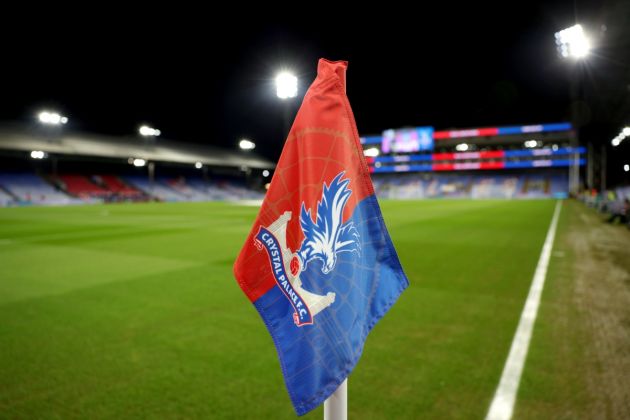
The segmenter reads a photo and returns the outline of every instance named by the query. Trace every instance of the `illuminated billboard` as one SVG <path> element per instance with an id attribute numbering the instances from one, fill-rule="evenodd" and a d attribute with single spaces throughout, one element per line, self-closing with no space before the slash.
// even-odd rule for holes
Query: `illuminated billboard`
<path id="1" fill-rule="evenodd" d="M 382 153 L 404 153 L 422 151 L 429 151 L 433 150 L 433 127 L 416 127 L 414 128 L 392 129 L 384 130 L 382 137 Z"/>

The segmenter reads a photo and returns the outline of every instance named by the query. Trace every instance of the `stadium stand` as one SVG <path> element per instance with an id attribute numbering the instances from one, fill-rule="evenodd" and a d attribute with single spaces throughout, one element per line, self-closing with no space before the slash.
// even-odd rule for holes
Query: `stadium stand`
<path id="1" fill-rule="evenodd" d="M 112 175 L 99 175 L 92 178 L 98 183 L 105 186 L 106 188 L 114 194 L 122 197 L 135 198 L 140 197 L 145 195 L 141 191 L 134 188 L 124 183 L 121 179 L 116 176 Z"/>
<path id="2" fill-rule="evenodd" d="M 128 139 L 89 135 L 65 135 L 52 142 L 18 130 L 0 131 L 0 148 L 14 150 L 6 156 L 18 170 L 36 169 L 38 173 L 63 173 L 43 178 L 33 175 L 8 176 L 3 184 L 0 180 L 0 205 L 87 203 L 122 201 L 220 201 L 260 200 L 264 198 L 262 168 L 272 168 L 273 164 L 253 155 L 225 151 L 217 161 L 217 150 L 160 140 L 159 144 L 149 147 Z M 471 199 L 520 199 L 565 198 L 572 192 L 577 192 L 580 168 L 586 164 L 585 148 L 577 145 L 571 125 L 567 122 L 523 126 L 493 127 L 437 131 L 430 127 L 403 128 L 383 131 L 382 135 L 360 137 L 377 194 L 381 198 L 398 199 L 452 198 Z M 615 206 L 620 199 L 597 195 L 584 198 L 603 208 Z M 32 163 L 28 153 L 21 155 L 15 150 L 46 150 L 46 160 Z M 132 166 L 138 156 L 151 163 L 148 168 Z M 624 197 L 628 190 L 615 192 L 615 197 Z M 156 177 L 150 182 L 149 174 Z"/>
<path id="3" fill-rule="evenodd" d="M 206 190 L 210 192 L 211 195 L 219 195 L 221 200 L 235 201 L 240 200 L 260 200 L 264 198 L 264 193 L 254 190 L 248 188 L 244 185 L 235 181 L 221 180 L 217 180 L 210 183 L 206 186 Z"/>
<path id="4" fill-rule="evenodd" d="M 227 201 L 250 200 L 259 200 L 265 197 L 263 193 L 249 188 L 235 181 L 221 180 L 204 181 L 198 178 L 186 178 L 182 177 L 174 178 L 157 178 L 152 186 L 145 177 L 126 177 L 125 179 L 131 184 L 162 201 Z"/>
<path id="5" fill-rule="evenodd" d="M 191 186 L 187 184 L 185 177 L 180 177 L 176 179 L 169 179 L 165 180 L 166 185 L 173 189 L 190 201 L 204 201 L 213 200 L 209 194 L 205 194 L 202 189 L 196 189 Z"/>
<path id="6" fill-rule="evenodd" d="M 17 205 L 94 203 L 128 201 L 190 201 L 258 199 L 262 197 L 262 171 L 273 170 L 274 163 L 250 151 L 234 150 L 160 138 L 149 143 L 134 136 L 109 136 L 66 129 L 53 133 L 37 125 L 7 122 L 0 124 L 0 175 L 0 206 Z"/>
<path id="7" fill-rule="evenodd" d="M 229 189 L 223 188 L 228 183 L 222 182 L 213 181 L 211 182 L 207 182 L 201 179 L 191 179 L 187 181 L 189 185 L 199 191 L 200 191 L 210 200 L 226 201 L 237 200 L 239 196 L 230 192 Z"/>
<path id="8" fill-rule="evenodd" d="M 0 206 L 5 206 L 3 207 L 9 206 L 16 203 L 16 199 L 12 196 L 6 192 L 4 190 L 0 189 Z"/>
<path id="9" fill-rule="evenodd" d="M 480 175 L 432 174 L 421 175 L 417 174 L 401 174 L 383 175 L 372 177 L 377 195 L 382 198 L 395 199 L 453 198 L 490 199 L 555 198 L 566 198 L 568 194 L 568 179 L 566 174 L 543 174 Z"/>
<path id="10" fill-rule="evenodd" d="M 147 194 L 161 201 L 188 201 L 186 196 L 173 189 L 167 184 L 166 179 L 160 178 L 156 179 L 152 184 L 145 176 L 128 176 L 123 177 L 124 181 Z"/>
<path id="11" fill-rule="evenodd" d="M 112 192 L 91 182 L 87 177 L 80 175 L 61 175 L 51 179 L 58 184 L 57 185 L 71 195 L 87 199 L 96 197 L 99 198 L 104 198 L 110 196 Z"/>
<path id="12" fill-rule="evenodd" d="M 55 189 L 55 188 L 38 176 L 33 174 L 0 174 L 0 186 L 17 198 L 17 202 L 12 204 L 29 205 L 54 205 L 77 204 L 83 203 L 83 201 L 70 197 L 62 192 Z"/>
<path id="13" fill-rule="evenodd" d="M 385 198 L 398 199 L 414 199 L 431 198 L 512 199 L 567 198 L 571 191 L 578 192 L 580 167 L 586 165 L 585 148 L 577 145 L 574 132 L 570 123 L 553 123 L 522 126 L 491 127 L 434 131 L 433 127 L 416 127 L 384 130 L 381 135 L 361 137 L 365 156 L 378 195 Z"/>
<path id="14" fill-rule="evenodd" d="M 248 188 L 243 184 L 236 181 L 223 179 L 208 181 L 196 178 L 176 177 L 178 178 L 159 177 L 151 184 L 146 176 L 127 176 L 122 179 L 114 175 L 63 175 L 47 177 L 50 183 L 45 179 L 33 174 L 0 174 L 0 206 L 27 205 L 48 205 L 81 204 L 124 201 L 147 201 L 152 200 L 177 202 L 188 201 L 222 201 L 261 200 L 265 193 Z"/>

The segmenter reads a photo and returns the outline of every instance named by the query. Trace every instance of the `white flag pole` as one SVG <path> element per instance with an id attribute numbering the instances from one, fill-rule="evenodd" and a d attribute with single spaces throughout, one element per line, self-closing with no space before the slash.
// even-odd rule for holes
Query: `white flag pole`
<path id="1" fill-rule="evenodd" d="M 337 389 L 324 403 L 324 420 L 347 420 L 347 380 L 346 378 Z"/>
<path id="2" fill-rule="evenodd" d="M 324 403 L 324 420 L 347 420 L 347 377 L 337 389 Z M 347 91 L 345 76 L 345 72 L 343 72 L 343 78 L 342 82 L 344 89 L 344 95 Z"/>

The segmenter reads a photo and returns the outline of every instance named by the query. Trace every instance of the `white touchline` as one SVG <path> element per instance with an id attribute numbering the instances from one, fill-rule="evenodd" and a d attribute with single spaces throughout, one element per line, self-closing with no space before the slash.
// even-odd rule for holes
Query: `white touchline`
<path id="1" fill-rule="evenodd" d="M 515 400 L 518 389 L 534 326 L 543 289 L 561 207 L 563 203 L 558 200 L 536 269 L 525 305 L 522 312 L 516 333 L 513 339 L 508 357 L 505 364 L 500 381 L 485 420 L 508 420 L 512 418 Z"/>

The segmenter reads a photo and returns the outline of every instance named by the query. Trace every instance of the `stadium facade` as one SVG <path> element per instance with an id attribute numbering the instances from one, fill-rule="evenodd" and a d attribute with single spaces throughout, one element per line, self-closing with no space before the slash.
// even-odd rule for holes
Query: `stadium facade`
<path id="1" fill-rule="evenodd" d="M 274 163 L 248 151 L 228 150 L 161 139 L 149 140 L 137 137 L 118 137 L 79 133 L 56 132 L 40 127 L 0 126 L 0 157 L 3 169 L 0 173 L 0 205 L 67 204 L 120 201 L 188 201 L 262 199 L 269 172 L 273 171 Z M 580 189 L 580 170 L 587 164 L 586 149 L 577 145 L 575 133 L 569 122 L 518 126 L 439 130 L 429 127 L 413 127 L 385 130 L 380 135 L 362 136 L 361 140 L 377 194 L 382 198 L 403 199 L 442 198 L 564 198 Z"/>
<path id="2" fill-rule="evenodd" d="M 191 201 L 261 199 L 263 195 L 263 172 L 273 170 L 274 163 L 248 151 L 230 150 L 195 144 L 188 144 L 170 140 L 135 137 L 119 137 L 61 131 L 54 127 L 28 127 L 15 125 L 0 127 L 0 205 L 53 205 L 132 201 Z"/>
<path id="3" fill-rule="evenodd" d="M 381 135 L 365 136 L 361 139 L 377 193 L 382 197 L 401 199 L 438 198 L 564 198 L 580 189 L 580 169 L 587 164 L 586 149 L 577 145 L 575 133 L 570 123 L 551 123 L 519 126 L 473 128 L 436 131 L 433 127 L 415 127 L 385 130 Z"/>

